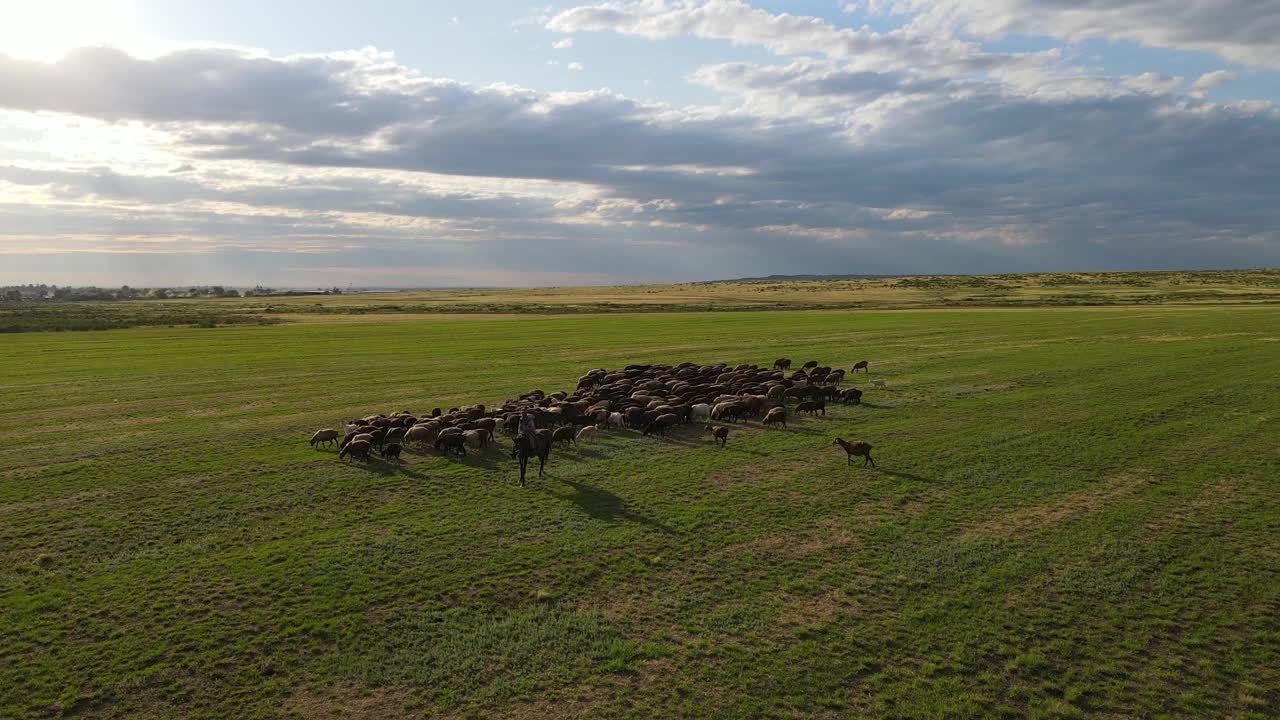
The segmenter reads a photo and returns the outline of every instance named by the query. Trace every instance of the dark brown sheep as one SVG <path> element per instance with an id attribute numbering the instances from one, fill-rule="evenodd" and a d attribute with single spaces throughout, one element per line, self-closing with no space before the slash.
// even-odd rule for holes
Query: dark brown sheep
<path id="1" fill-rule="evenodd" d="M 718 443 L 722 447 L 726 446 L 730 428 L 722 426 L 715 426 L 707 425 L 705 429 L 712 433 L 714 441 Z"/>
<path id="2" fill-rule="evenodd" d="M 820 412 L 825 416 L 825 402 L 820 400 L 812 400 L 798 403 L 795 409 L 797 413 L 805 413 L 815 415 Z"/>
<path id="3" fill-rule="evenodd" d="M 557 429 L 552 433 L 552 442 L 560 442 L 564 444 L 576 443 L 575 436 L 575 428 L 570 426 L 565 426 Z"/>
<path id="4" fill-rule="evenodd" d="M 381 455 L 385 458 L 395 458 L 395 460 L 398 464 L 402 448 L 401 444 L 396 443 L 389 443 L 384 446 L 381 451 Z"/>
<path id="5" fill-rule="evenodd" d="M 862 389 L 854 388 L 848 388 L 840 394 L 842 399 L 845 404 L 860 404 L 863 393 Z"/>
<path id="6" fill-rule="evenodd" d="M 865 372 L 869 373 L 869 363 L 866 359 L 855 363 L 852 369 L 852 373 L 856 373 L 860 369 Z"/>
<path id="7" fill-rule="evenodd" d="M 434 446 L 435 449 L 445 455 L 454 454 L 466 457 L 465 438 L 461 431 L 460 432 L 449 434 L 442 434 L 435 439 Z"/>
<path id="8" fill-rule="evenodd" d="M 785 407 L 780 406 L 771 409 L 766 415 L 762 423 L 765 427 L 780 424 L 784 430 L 786 427 L 786 412 Z"/>
<path id="9" fill-rule="evenodd" d="M 861 456 L 865 457 L 863 467 L 870 463 L 871 467 L 875 467 L 875 463 L 871 456 L 872 445 L 864 441 L 846 441 L 841 438 L 836 438 L 832 444 L 840 445 L 846 452 L 847 456 L 848 464 L 852 464 L 852 458 L 855 456 Z"/>
<path id="10" fill-rule="evenodd" d="M 342 448 L 339 453 L 339 460 L 349 455 L 354 460 L 367 460 L 373 444 L 367 441 L 360 440 L 351 442 Z"/>
<path id="11" fill-rule="evenodd" d="M 787 358 L 780 358 L 774 361 L 773 367 L 777 369 L 783 370 L 787 370 L 791 367 L 792 363 L 791 359 Z"/>

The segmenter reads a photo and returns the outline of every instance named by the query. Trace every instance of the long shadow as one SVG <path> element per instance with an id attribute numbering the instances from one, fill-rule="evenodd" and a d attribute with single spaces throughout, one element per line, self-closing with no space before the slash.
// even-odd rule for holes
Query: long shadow
<path id="1" fill-rule="evenodd" d="M 678 533 L 661 522 L 632 511 L 626 507 L 626 502 L 620 497 L 606 490 L 583 483 L 559 478 L 554 479 L 573 488 L 574 492 L 569 494 L 558 493 L 543 484 L 535 485 L 539 490 L 559 499 L 571 501 L 593 518 L 604 521 L 624 520 L 645 525 L 664 533 L 674 535 Z"/>
<path id="2" fill-rule="evenodd" d="M 883 405 L 871 402 L 864 401 L 859 405 L 866 407 L 874 409 L 893 409 L 893 406 Z"/>
<path id="3" fill-rule="evenodd" d="M 883 474 L 924 483 L 937 483 L 938 481 L 933 479 L 927 478 L 911 473 L 881 469 L 877 468 L 877 471 Z"/>

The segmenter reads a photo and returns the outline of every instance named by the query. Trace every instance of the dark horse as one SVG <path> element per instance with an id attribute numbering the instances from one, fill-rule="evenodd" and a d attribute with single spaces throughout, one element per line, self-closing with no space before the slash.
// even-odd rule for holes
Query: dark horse
<path id="1" fill-rule="evenodd" d="M 520 467 L 520 485 L 525 487 L 527 465 L 530 457 L 536 456 L 539 460 L 539 477 L 543 476 L 544 467 L 550 452 L 552 443 L 550 430 L 538 430 L 531 434 L 518 435 L 514 440 L 511 457 L 518 458 Z"/>

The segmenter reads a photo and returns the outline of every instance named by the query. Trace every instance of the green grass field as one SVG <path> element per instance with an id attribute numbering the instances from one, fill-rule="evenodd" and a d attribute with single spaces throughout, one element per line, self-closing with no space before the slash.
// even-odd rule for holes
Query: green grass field
<path id="1" fill-rule="evenodd" d="M 497 317 L 474 315 L 213 328 L 159 328 L 4 335 L 0 348 L 0 717 L 235 718 L 308 717 L 736 718 L 1189 717 L 1273 718 L 1280 712 L 1280 308 L 1244 307 L 709 313 Z M 496 401 L 533 388 L 568 389 L 584 370 L 646 361 L 769 362 L 779 355 L 845 366 L 866 358 L 885 389 L 864 386 L 867 402 L 770 432 L 753 423 L 736 429 L 724 451 L 691 427 L 663 441 L 626 432 L 552 455 L 547 477 L 517 488 L 514 463 L 497 449 L 459 461 L 412 453 L 403 466 L 347 464 L 306 444 L 311 431 L 356 414 Z M 879 469 L 848 467 L 834 436 L 874 442 Z"/>

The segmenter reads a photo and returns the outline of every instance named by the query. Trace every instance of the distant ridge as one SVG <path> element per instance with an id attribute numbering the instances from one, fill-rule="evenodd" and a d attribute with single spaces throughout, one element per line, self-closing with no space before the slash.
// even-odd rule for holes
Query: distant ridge
<path id="1" fill-rule="evenodd" d="M 910 277 L 910 275 L 892 274 L 802 274 L 788 275 L 776 274 L 762 277 L 746 277 L 722 280 L 700 281 L 693 284 L 705 284 L 735 282 L 777 281 L 796 280 L 843 280 L 878 279 L 900 277 Z"/>

